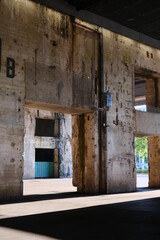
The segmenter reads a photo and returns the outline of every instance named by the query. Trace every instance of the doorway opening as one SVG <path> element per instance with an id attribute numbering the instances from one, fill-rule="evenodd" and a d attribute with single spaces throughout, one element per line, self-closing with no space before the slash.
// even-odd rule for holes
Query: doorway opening
<path id="1" fill-rule="evenodd" d="M 135 137 L 135 155 L 136 169 L 137 187 L 138 188 L 147 188 L 149 185 L 148 180 L 149 182 L 149 175 L 148 170 L 149 172 L 148 155 L 148 140 L 146 136 L 144 137 Z"/>
<path id="2" fill-rule="evenodd" d="M 159 122 L 159 118 L 158 114 L 160 113 L 160 100 L 159 98 L 160 74 L 154 71 L 136 66 L 134 76 L 134 102 L 136 124 L 135 141 L 135 160 L 137 169 L 137 178 L 141 177 L 142 182 L 140 184 L 140 179 L 137 179 L 137 187 L 156 187 L 160 185 L 159 178 L 159 174 L 157 171 L 157 167 L 159 164 L 159 139 L 160 139 L 159 135 L 158 126 L 157 122 Z M 146 174 L 145 179 L 146 182 L 142 181 L 144 180 L 143 175 L 138 175 L 139 174 Z M 137 147 L 140 151 L 136 150 Z M 147 165 L 149 161 L 149 167 Z M 147 175 L 147 170 L 149 172 Z M 143 152 L 146 151 L 146 154 Z"/>
<path id="3" fill-rule="evenodd" d="M 54 150 L 50 149 L 35 149 L 35 178 L 51 178 L 55 177 L 54 175 L 54 171 L 55 167 L 57 170 L 57 167 L 54 161 Z"/>
<path id="4" fill-rule="evenodd" d="M 24 149 L 24 173 L 23 177 L 24 187 L 24 195 L 28 195 L 38 193 L 44 194 L 50 192 L 52 187 L 52 192 L 58 192 L 61 188 L 65 191 L 68 189 L 77 189 L 72 186 L 72 116 L 69 114 L 62 114 L 46 110 L 29 108 L 27 107 L 25 110 L 25 126 Z M 63 188 L 65 185 L 65 190 Z"/>

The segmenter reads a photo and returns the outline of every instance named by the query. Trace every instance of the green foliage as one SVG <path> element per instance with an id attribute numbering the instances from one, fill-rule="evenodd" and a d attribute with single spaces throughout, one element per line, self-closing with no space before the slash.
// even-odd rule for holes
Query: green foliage
<path id="1" fill-rule="evenodd" d="M 148 144 L 147 137 L 143 137 L 139 138 L 135 138 L 135 152 L 138 156 L 140 152 L 140 157 L 143 158 L 143 157 L 147 158 L 148 156 Z"/>
<path id="2" fill-rule="evenodd" d="M 139 169 L 137 169 L 136 172 L 139 173 L 147 174 L 148 173 L 148 169 L 143 169 L 145 170 Z"/>

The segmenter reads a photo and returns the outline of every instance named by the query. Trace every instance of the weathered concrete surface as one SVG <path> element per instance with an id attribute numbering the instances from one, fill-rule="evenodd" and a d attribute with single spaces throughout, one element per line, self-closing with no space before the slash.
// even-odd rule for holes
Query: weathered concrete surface
<path id="1" fill-rule="evenodd" d="M 28 19 L 24 38 L 28 38 L 28 42 L 32 42 L 32 47 L 27 49 L 28 50 L 27 57 L 25 61 L 25 65 L 26 73 L 25 77 L 26 83 L 26 103 L 31 105 L 36 103 L 41 104 L 48 104 L 48 108 L 52 104 L 56 108 L 58 105 L 59 111 L 65 108 L 70 112 L 78 111 L 82 108 L 85 110 L 94 106 L 94 86 L 95 56 L 95 41 L 91 33 L 84 32 L 83 36 L 79 37 L 81 29 L 75 30 L 78 28 L 73 26 L 70 17 L 41 6 L 30 3 L 30 7 L 35 6 L 34 11 L 30 17 L 26 16 Z M 30 27 L 34 22 L 34 27 Z M 38 10 L 38 17 L 36 13 Z M 74 27 L 74 33 L 72 32 Z M 34 36 L 34 42 L 32 40 Z M 70 108 L 75 108 L 75 110 Z"/>
<path id="2" fill-rule="evenodd" d="M 155 49 L 129 39 L 115 33 L 103 29 L 104 67 L 105 90 L 111 92 L 112 96 L 112 106 L 109 110 L 107 116 L 108 133 L 107 136 L 107 154 L 108 158 L 107 163 L 107 192 L 128 191 L 134 191 L 136 188 L 136 172 L 134 156 L 134 144 L 135 122 L 135 117 L 133 108 L 134 102 L 134 78 L 136 67 L 152 70 L 159 73 L 159 68 L 158 64 L 159 60 L 158 51 Z"/>
<path id="3" fill-rule="evenodd" d="M 95 129 L 97 125 L 96 123 L 97 119 L 97 114 L 95 113 L 91 113 L 89 114 L 81 115 L 72 117 L 72 144 L 73 174 L 73 186 L 77 186 L 77 190 L 80 192 L 88 192 L 97 193 L 99 190 L 99 169 L 98 150 L 99 152 L 98 143 L 98 129 Z"/>
<path id="4" fill-rule="evenodd" d="M 109 109 L 107 116 L 107 123 L 108 127 L 107 130 L 107 190 L 109 193 L 116 192 L 134 191 L 136 188 L 136 175 L 135 170 L 134 149 L 133 145 L 134 139 L 134 127 L 133 100 L 133 70 L 132 61 L 134 65 L 134 54 L 133 50 L 136 46 L 136 43 L 131 40 L 110 32 L 106 30 L 103 30 L 104 52 L 104 76 L 105 91 L 109 91 L 112 95 L 112 105 Z"/>
<path id="5" fill-rule="evenodd" d="M 78 107 L 79 106 L 90 106 L 94 107 L 95 105 L 95 87 L 96 89 L 95 82 L 96 74 L 98 69 L 97 65 L 98 57 L 98 40 L 97 33 L 93 30 L 89 30 L 77 25 L 74 25 L 73 32 L 73 87 L 73 105 Z"/>
<path id="6" fill-rule="evenodd" d="M 73 156 L 77 155 L 78 159 L 74 159 L 75 176 L 74 181 L 79 185 L 78 189 L 88 192 L 99 192 L 101 183 L 107 192 L 117 192 L 134 191 L 136 187 L 136 176 L 135 171 L 134 148 L 135 118 L 133 109 L 134 97 L 134 75 L 136 66 L 159 73 L 159 67 L 160 55 L 158 50 L 142 44 L 102 28 L 74 19 L 50 9 L 27 0 L 23 1 L 9 0 L 0 0 L 0 28 L 2 43 L 2 63 L 0 75 L 0 93 L 1 103 L 0 128 L 1 144 L 0 197 L 21 194 L 21 182 L 23 170 L 22 155 L 23 151 L 24 123 L 24 106 L 44 109 L 50 111 L 74 113 L 80 114 L 76 128 L 79 133 L 73 132 L 75 142 Z M 107 113 L 107 118 L 103 120 L 103 124 L 99 122 L 98 112 L 100 93 L 100 84 L 103 92 L 109 91 L 112 95 L 112 105 Z M 6 56 L 14 58 L 16 66 L 14 79 L 6 77 Z M 99 130 L 102 126 L 107 128 L 102 140 L 103 150 L 103 160 L 100 159 Z M 30 145 L 33 154 L 33 144 L 31 140 Z M 156 99 L 151 96 L 153 103 Z M 100 36 L 103 41 L 99 42 Z"/>
<path id="7" fill-rule="evenodd" d="M 158 113 L 145 112 L 139 111 L 135 111 L 136 117 L 136 126 L 135 135 L 138 136 L 149 136 L 160 135 L 160 114 Z"/>
<path id="8" fill-rule="evenodd" d="M 67 177 L 71 178 L 73 173 L 72 164 L 72 116 L 68 114 L 65 114 L 60 117 L 60 127 L 59 146 L 59 177 L 63 178 L 67 178 Z"/>
<path id="9" fill-rule="evenodd" d="M 148 150 L 149 168 L 149 187 L 160 187 L 160 137 L 156 136 L 158 137 L 148 137 Z"/>
<path id="10" fill-rule="evenodd" d="M 16 22 L 12 19 L 14 19 L 14 9 L 12 3 L 5 1 L 0 1 L 0 36 L 2 40 L 2 54 L 1 59 L 0 82 L 0 198 L 4 198 L 17 197 L 22 195 L 22 183 L 23 161 L 22 153 L 23 153 L 24 122 L 24 91 L 25 87 L 24 78 L 24 63 L 23 56 L 20 57 L 22 48 L 19 44 L 21 43 L 15 43 L 16 39 L 18 35 L 15 28 Z M 9 57 L 14 58 L 16 62 L 16 75 L 14 79 L 6 77 L 6 58 Z"/>
<path id="11" fill-rule="evenodd" d="M 30 179 L 35 178 L 35 148 L 48 149 L 54 149 L 59 152 L 54 152 L 54 168 L 58 168 L 53 177 L 72 177 L 72 153 L 71 142 L 72 128 L 71 115 L 64 115 L 62 118 L 59 114 L 57 119 L 57 114 L 50 111 L 46 111 L 38 109 L 25 108 L 25 125 L 24 148 L 24 170 L 23 179 Z M 58 137 L 49 137 L 35 136 L 36 122 L 36 118 L 47 119 L 51 119 L 57 121 L 58 124 L 55 124 L 58 129 Z"/>
<path id="12" fill-rule="evenodd" d="M 160 146 L 160 137 L 158 136 L 149 136 L 148 139 L 148 153 L 149 171 L 149 187 L 160 187 L 160 150 L 159 152 Z M 159 92 L 159 88 L 160 84 L 159 79 L 155 78 L 153 80 L 153 78 L 148 81 L 147 80 L 146 89 L 146 105 L 150 107 L 159 107 L 160 105 Z M 153 123 L 153 128 L 155 127 L 153 122 L 151 118 L 151 123 L 150 121 L 151 127 Z M 157 122 L 157 126 L 158 128 L 158 124 Z"/>
<path id="13" fill-rule="evenodd" d="M 35 135 L 34 137 L 35 129 L 35 116 L 36 112 L 31 109 L 25 109 L 25 120 L 24 118 L 25 124 L 25 128 L 24 145 L 24 166 L 23 175 L 23 179 L 27 179 L 34 178 L 35 174 Z M 33 116 L 34 111 L 35 113 Z"/>

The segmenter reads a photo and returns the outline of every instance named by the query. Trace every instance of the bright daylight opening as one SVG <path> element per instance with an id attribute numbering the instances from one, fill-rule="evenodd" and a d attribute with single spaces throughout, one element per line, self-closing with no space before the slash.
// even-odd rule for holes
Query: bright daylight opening
<path id="1" fill-rule="evenodd" d="M 137 188 L 143 188 L 148 187 L 148 142 L 147 137 L 135 137 L 135 158 L 136 164 L 137 182 Z"/>
<path id="2" fill-rule="evenodd" d="M 148 140 L 146 136 L 142 134 L 141 136 L 136 136 L 135 139 L 135 156 L 137 184 L 137 188 L 141 188 L 148 187 L 148 183 L 149 179 L 148 174 Z M 146 86 L 147 82 L 146 71 L 143 70 L 145 69 L 136 68 L 135 71 L 135 102 L 134 106 L 135 110 L 145 112 L 147 111 L 146 100 L 147 102 L 146 91 Z"/>
<path id="3" fill-rule="evenodd" d="M 137 188 L 144 188 L 148 187 L 149 183 L 148 184 L 149 179 L 148 170 L 148 140 L 146 136 L 142 137 L 135 137 L 135 156 L 136 168 Z M 144 103 L 143 105 L 139 105 L 135 106 L 135 108 L 136 110 L 146 112 L 146 106 Z"/>

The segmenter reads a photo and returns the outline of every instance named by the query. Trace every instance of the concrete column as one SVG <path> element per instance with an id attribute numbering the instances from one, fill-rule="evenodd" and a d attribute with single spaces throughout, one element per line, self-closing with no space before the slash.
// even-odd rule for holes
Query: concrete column
<path id="1" fill-rule="evenodd" d="M 73 185 L 78 187 L 77 188 L 78 192 L 97 193 L 99 192 L 99 168 L 98 145 L 98 125 L 97 120 L 98 118 L 97 113 L 90 113 L 88 114 L 78 115 L 72 117 L 72 147 L 73 169 Z"/>
<path id="2" fill-rule="evenodd" d="M 58 178 L 59 176 L 59 149 L 54 149 L 54 165 L 53 169 L 54 173 L 53 174 L 55 178 Z"/>
<path id="3" fill-rule="evenodd" d="M 149 167 L 149 187 L 160 187 L 160 137 L 148 137 L 148 149 Z"/>
<path id="4" fill-rule="evenodd" d="M 24 122 L 25 126 L 24 145 L 24 164 L 23 179 L 34 179 L 35 177 L 35 136 L 36 112 L 38 112 L 34 109 L 25 108 L 25 115 L 24 119 L 25 123 Z"/>
<path id="5" fill-rule="evenodd" d="M 23 166 L 23 156 L 24 146 L 23 142 L 24 132 L 24 106 L 23 95 L 17 91 L 16 93 L 10 89 L 1 89 L 0 92 L 0 151 L 0 199 L 5 199 L 16 198 L 21 196 L 23 192 L 22 184 Z"/>
<path id="6" fill-rule="evenodd" d="M 149 187 L 159 187 L 160 185 L 160 137 L 158 136 L 154 137 L 148 137 L 148 153 L 149 171 Z M 155 85 L 155 80 L 153 79 L 149 79 L 151 80 L 146 81 L 146 103 L 148 110 L 150 106 L 151 107 L 159 107 L 160 105 L 160 103 L 158 99 L 158 96 L 156 96 L 156 91 L 158 94 L 158 91 L 160 84 L 159 80 L 157 80 L 157 84 Z M 157 85 L 158 89 L 155 89 L 156 85 Z M 152 122 L 151 123 L 152 125 Z"/>
<path id="7" fill-rule="evenodd" d="M 59 177 L 62 178 L 71 178 L 72 176 L 72 146 L 71 142 L 72 134 L 72 116 L 68 114 L 64 114 L 64 116 L 61 116 L 60 121 L 60 125 L 59 130 L 60 128 L 59 141 L 60 141 L 59 148 L 59 157 L 60 161 L 59 166 Z"/>

